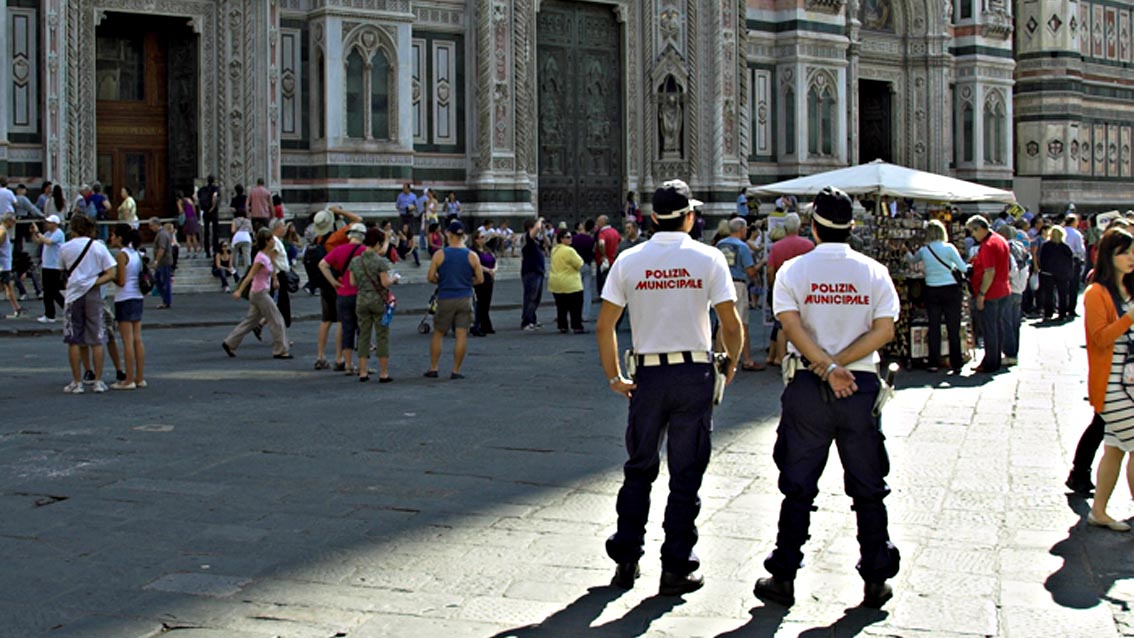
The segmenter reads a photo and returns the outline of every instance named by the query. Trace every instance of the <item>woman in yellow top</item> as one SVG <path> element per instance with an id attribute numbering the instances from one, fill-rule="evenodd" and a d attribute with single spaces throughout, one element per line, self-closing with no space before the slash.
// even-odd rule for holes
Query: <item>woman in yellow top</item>
<path id="1" fill-rule="evenodd" d="M 118 220 L 128 224 L 137 231 L 139 225 L 137 213 L 137 206 L 131 191 L 128 187 L 124 186 L 120 189 L 120 194 L 122 201 L 117 210 Z"/>
<path id="2" fill-rule="evenodd" d="M 583 259 L 571 245 L 572 234 L 566 228 L 557 230 L 556 237 L 557 241 L 551 252 L 551 269 L 547 287 L 553 295 L 556 303 L 558 328 L 561 333 L 568 333 L 568 315 L 570 315 L 570 324 L 576 334 L 585 333 L 582 323 L 582 309 L 584 296 L 581 270 L 584 264 Z"/>

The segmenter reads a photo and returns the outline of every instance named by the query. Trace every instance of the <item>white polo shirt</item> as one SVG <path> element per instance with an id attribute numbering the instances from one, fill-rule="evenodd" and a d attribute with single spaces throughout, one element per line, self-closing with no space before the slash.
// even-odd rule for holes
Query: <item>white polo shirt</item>
<path id="1" fill-rule="evenodd" d="M 805 331 L 828 354 L 834 355 L 842 351 L 871 328 L 874 320 L 881 318 L 898 318 L 900 305 L 898 296 L 886 267 L 874 260 L 853 250 L 845 243 L 819 244 L 813 251 L 788 261 L 778 270 L 773 293 L 773 307 L 776 315 L 791 311 L 799 311 Z M 877 352 L 846 367 L 859 371 L 874 371 L 879 358 Z M 800 354 L 795 345 L 789 343 L 789 352 Z"/>
<path id="2" fill-rule="evenodd" d="M 622 252 L 610 268 L 602 294 L 604 300 L 622 307 L 629 305 L 634 351 L 640 354 L 652 354 L 689 351 L 707 352 L 711 350 L 712 341 L 708 310 L 710 306 L 735 302 L 736 294 L 724 256 L 719 250 L 696 241 L 684 232 L 657 232 L 649 241 Z"/>

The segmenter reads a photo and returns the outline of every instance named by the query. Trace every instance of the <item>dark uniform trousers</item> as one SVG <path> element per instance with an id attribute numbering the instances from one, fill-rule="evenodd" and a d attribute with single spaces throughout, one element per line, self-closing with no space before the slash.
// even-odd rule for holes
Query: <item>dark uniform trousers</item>
<path id="1" fill-rule="evenodd" d="M 855 372 L 858 391 L 850 397 L 838 401 L 824 389 L 825 383 L 813 373 L 801 369 L 782 394 L 782 413 L 773 457 L 780 472 L 779 487 L 784 496 L 780 514 L 776 547 L 763 565 L 778 581 L 793 580 L 803 561 L 802 547 L 809 538 L 809 524 L 814 500 L 818 494 L 818 482 L 826 464 L 831 443 L 835 443 L 843 466 L 845 492 L 852 498 L 857 520 L 860 561 L 857 568 L 865 582 L 881 582 L 898 574 L 900 551 L 889 541 L 887 512 L 883 500 L 890 490 L 884 479 L 890 469 L 879 417 L 872 416 L 873 406 L 881 386 L 877 374 Z"/>
<path id="2" fill-rule="evenodd" d="M 645 529 L 649 512 L 651 487 L 659 473 L 661 440 L 667 435 L 667 457 L 670 476 L 669 494 L 664 520 L 665 540 L 661 549 L 662 570 L 684 575 L 696 571 L 700 561 L 693 552 L 698 536 L 695 520 L 700 510 L 699 488 L 710 457 L 714 377 L 711 364 L 684 363 L 676 365 L 638 368 L 636 379 L 637 387 L 630 401 L 626 442 L 629 458 L 624 467 L 624 482 L 617 499 L 618 524 L 616 533 L 607 540 L 606 549 L 609 556 L 617 563 L 637 562 L 644 552 Z"/>

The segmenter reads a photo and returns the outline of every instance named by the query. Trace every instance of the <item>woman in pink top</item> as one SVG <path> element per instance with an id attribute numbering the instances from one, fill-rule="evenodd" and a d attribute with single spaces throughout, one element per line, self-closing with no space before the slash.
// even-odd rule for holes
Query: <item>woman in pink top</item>
<path id="1" fill-rule="evenodd" d="M 278 285 L 278 279 L 273 276 L 274 269 L 272 261 L 275 244 L 272 232 L 264 227 L 257 231 L 256 240 L 257 254 L 250 269 L 233 294 L 233 298 L 239 300 L 247 287 L 249 290 L 248 299 L 250 303 L 248 314 L 234 329 L 222 343 L 222 347 L 229 357 L 236 357 L 235 352 L 246 335 L 260 326 L 261 320 L 265 320 L 272 334 L 273 359 L 291 359 L 283 318 L 271 295 L 273 288 Z"/>

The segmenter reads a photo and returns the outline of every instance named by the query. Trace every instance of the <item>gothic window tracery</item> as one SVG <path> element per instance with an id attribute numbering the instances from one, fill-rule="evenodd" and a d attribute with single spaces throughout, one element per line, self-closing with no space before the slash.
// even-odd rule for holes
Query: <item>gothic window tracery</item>
<path id="1" fill-rule="evenodd" d="M 817 73 L 813 79 L 808 89 L 808 153 L 812 156 L 831 156 L 835 155 L 836 123 L 836 109 L 835 84 L 826 73 Z"/>
<path id="2" fill-rule="evenodd" d="M 984 107 L 984 162 L 990 164 L 1001 165 L 1006 163 L 1006 112 L 1003 99 L 998 92 L 993 92 L 986 101 Z"/>
<path id="3" fill-rule="evenodd" d="M 786 155 L 794 155 L 796 152 L 796 100 L 794 91 L 790 86 L 786 88 L 784 98 L 784 116 L 785 144 L 784 151 Z"/>
<path id="4" fill-rule="evenodd" d="M 346 132 L 347 138 L 367 140 L 389 140 L 394 138 L 391 123 L 393 119 L 391 92 L 395 82 L 395 70 L 390 61 L 392 55 L 388 43 L 375 28 L 363 28 L 348 38 L 347 53 L 345 60 L 345 81 Z"/>
<path id="5" fill-rule="evenodd" d="M 961 113 L 962 127 L 961 145 L 962 149 L 962 161 L 968 163 L 974 162 L 975 153 L 975 122 L 973 106 L 968 102 L 964 102 Z"/>

